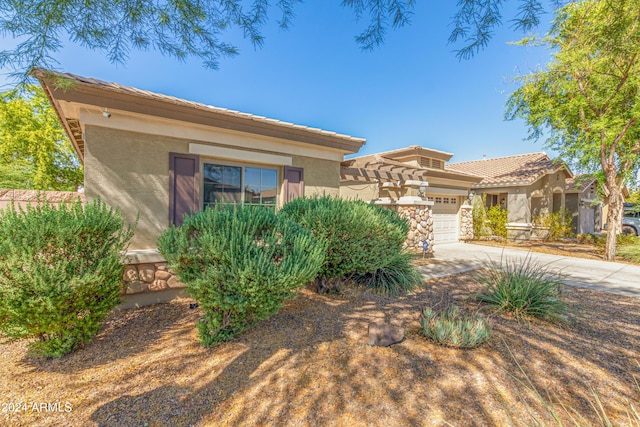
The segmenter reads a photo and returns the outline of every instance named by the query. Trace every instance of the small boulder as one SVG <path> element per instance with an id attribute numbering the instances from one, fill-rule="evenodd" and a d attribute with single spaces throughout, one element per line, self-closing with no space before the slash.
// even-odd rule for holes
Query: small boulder
<path id="1" fill-rule="evenodd" d="M 375 322 L 371 322 L 368 327 L 369 339 L 369 345 L 374 346 L 388 346 L 403 341 L 405 329 L 393 325 Z"/>

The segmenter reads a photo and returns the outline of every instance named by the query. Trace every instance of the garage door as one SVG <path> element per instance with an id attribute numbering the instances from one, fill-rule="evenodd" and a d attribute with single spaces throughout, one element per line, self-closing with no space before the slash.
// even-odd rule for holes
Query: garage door
<path id="1" fill-rule="evenodd" d="M 455 214 L 434 214 L 434 243 L 441 243 L 458 242 L 458 216 Z"/>
<path id="2" fill-rule="evenodd" d="M 455 196 L 436 196 L 431 200 L 434 202 L 433 209 L 434 239 L 434 244 L 457 242 L 459 234 L 458 229 L 458 198 Z"/>

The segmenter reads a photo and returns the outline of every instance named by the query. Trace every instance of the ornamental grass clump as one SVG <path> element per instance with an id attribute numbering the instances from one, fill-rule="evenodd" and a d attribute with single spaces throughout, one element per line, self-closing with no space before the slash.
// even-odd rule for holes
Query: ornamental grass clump
<path id="1" fill-rule="evenodd" d="M 366 273 L 361 275 L 354 275 L 355 282 L 370 289 L 374 292 L 390 296 L 397 296 L 408 292 L 414 289 L 422 283 L 423 279 L 421 275 L 411 263 L 412 254 L 406 253 L 399 253 L 393 258 L 389 264 L 370 273 Z"/>
<path id="2" fill-rule="evenodd" d="M 297 198 L 283 206 L 278 215 L 292 220 L 311 232 L 314 237 L 324 243 L 326 248 L 326 257 L 317 277 L 318 291 L 323 292 L 332 288 L 338 280 L 374 273 L 394 262 L 398 265 L 403 262 L 398 259 L 409 230 L 409 224 L 395 212 L 359 201 L 351 201 L 327 196 L 310 198 L 306 197 Z"/>
<path id="3" fill-rule="evenodd" d="M 133 234 L 133 228 L 126 225 L 121 213 L 96 200 L 84 206 L 81 201 L 57 207 L 46 202 L 17 209 L 12 205 L 0 213 L 0 330 L 8 339 L 36 339 L 29 344 L 31 352 L 38 355 L 59 357 L 71 352 L 94 337 L 108 314 L 120 301 L 124 252 Z"/>
<path id="4" fill-rule="evenodd" d="M 158 248 L 189 293 L 198 303 L 203 312 L 203 316 L 197 327 L 201 343 L 206 346 L 228 340 L 276 312 L 287 299 L 295 295 L 297 290 L 315 278 L 324 260 L 324 244 L 314 239 L 309 232 L 295 223 L 275 214 L 272 210 L 257 206 L 217 206 L 184 218 L 182 226 L 169 228 L 159 239 Z"/>
<path id="5" fill-rule="evenodd" d="M 453 305 L 448 307 L 439 313 L 430 308 L 426 308 L 422 311 L 421 318 L 421 325 L 423 335 L 441 345 L 458 348 L 464 348 L 468 349 L 477 347 L 490 339 L 491 335 L 491 330 L 485 318 L 479 315 L 463 315 L 457 306 Z"/>
<path id="6" fill-rule="evenodd" d="M 554 321 L 564 321 L 567 305 L 561 298 L 562 278 L 557 272 L 553 272 L 547 267 L 532 260 L 531 256 L 527 255 L 524 259 L 501 259 L 499 263 L 491 260 L 486 264 L 486 269 L 476 275 L 476 281 L 485 287 L 484 291 L 476 296 L 479 300 L 487 303 L 498 310 L 512 313 L 518 319 L 533 317 Z"/>

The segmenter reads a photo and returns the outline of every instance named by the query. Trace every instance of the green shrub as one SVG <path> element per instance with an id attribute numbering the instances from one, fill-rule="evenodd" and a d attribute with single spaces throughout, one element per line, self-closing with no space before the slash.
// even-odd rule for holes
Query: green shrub
<path id="1" fill-rule="evenodd" d="M 477 315 L 462 315 L 458 307 L 454 305 L 448 307 L 440 313 L 435 312 L 432 308 L 425 308 L 421 315 L 421 321 L 422 333 L 428 338 L 439 344 L 446 346 L 460 348 L 474 348 L 489 340 L 491 336 L 491 330 L 484 317 Z"/>
<path id="2" fill-rule="evenodd" d="M 488 219 L 487 221 L 486 202 L 486 194 L 482 194 L 482 196 L 478 196 L 474 197 L 473 203 L 472 214 L 473 221 L 474 239 L 479 239 L 491 235 L 491 230 L 487 227 Z"/>
<path id="3" fill-rule="evenodd" d="M 203 318 L 198 324 L 198 331 L 202 343 L 207 346 L 230 339 L 278 310 L 285 300 L 295 295 L 296 290 L 315 278 L 324 258 L 324 245 L 313 238 L 308 231 L 283 217 L 278 216 L 271 210 L 256 206 L 234 207 L 224 206 L 206 210 L 185 218 L 182 226 L 169 228 L 160 236 L 158 248 L 185 285 L 190 295 L 197 300 L 203 312 Z"/>
<path id="4" fill-rule="evenodd" d="M 324 197 L 298 198 L 288 203 L 280 210 L 279 215 L 292 220 L 311 231 L 312 235 L 326 244 L 326 257 L 318 276 L 318 287 L 321 292 L 327 289 L 329 280 L 373 273 L 390 264 L 401 252 L 409 230 L 409 224 L 395 212 L 359 201 L 351 201 L 325 196 Z"/>
<path id="5" fill-rule="evenodd" d="M 498 310 L 512 312 L 518 319 L 530 316 L 551 320 L 562 320 L 567 308 L 566 304 L 561 300 L 561 278 L 557 273 L 551 272 L 548 268 L 533 261 L 529 254 L 524 260 L 516 259 L 501 260 L 500 263 L 489 261 L 484 272 L 477 273 L 475 281 L 486 286 L 484 292 L 475 296 L 480 300 L 489 304 Z"/>
<path id="6" fill-rule="evenodd" d="M 412 255 L 407 253 L 398 253 L 388 265 L 378 269 L 372 273 L 367 273 L 360 275 L 355 275 L 354 280 L 359 284 L 371 289 L 375 292 L 392 296 L 396 296 L 410 291 L 423 282 L 423 278 L 419 272 L 411 263 Z"/>
<path id="7" fill-rule="evenodd" d="M 487 213 L 487 217 L 488 225 L 491 231 L 492 235 L 498 237 L 502 239 L 506 239 L 507 235 L 508 211 L 497 205 L 494 205 L 488 209 Z"/>
<path id="8" fill-rule="evenodd" d="M 636 240 L 632 243 L 628 243 L 619 245 L 617 249 L 617 255 L 623 259 L 627 261 L 640 264 L 640 238 L 633 236 L 634 240 Z"/>
<path id="9" fill-rule="evenodd" d="M 548 228 L 549 230 L 548 240 L 556 241 L 562 238 L 569 238 L 574 236 L 572 217 L 568 210 L 564 209 L 555 213 L 547 213 L 539 215 L 533 219 L 534 224 L 538 226 Z"/>
<path id="10" fill-rule="evenodd" d="M 578 243 L 585 244 L 591 244 L 596 246 L 600 246 L 604 247 L 604 245 L 606 238 L 589 233 L 581 233 L 576 236 L 576 240 L 577 238 Z"/>
<path id="11" fill-rule="evenodd" d="M 0 329 L 9 339 L 37 338 L 29 345 L 32 352 L 41 355 L 60 357 L 76 349 L 80 344 L 89 342 L 98 331 L 107 314 L 118 304 L 121 291 L 123 254 L 133 234 L 132 227 L 125 227 L 121 213 L 108 207 L 98 200 L 84 206 L 79 202 L 57 207 L 45 202 L 38 206 L 16 209 L 13 205 L 0 213 Z"/>

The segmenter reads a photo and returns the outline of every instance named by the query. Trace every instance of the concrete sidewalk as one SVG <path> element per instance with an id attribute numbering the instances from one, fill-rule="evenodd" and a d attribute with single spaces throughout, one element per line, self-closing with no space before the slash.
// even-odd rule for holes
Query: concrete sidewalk
<path id="1" fill-rule="evenodd" d="M 565 278 L 564 282 L 569 285 L 584 287 L 631 296 L 640 297 L 640 266 L 619 263 L 530 252 L 524 250 L 463 243 L 440 244 L 435 247 L 435 256 L 432 263 L 418 267 L 422 274 L 428 279 L 436 278 L 477 269 L 484 267 L 489 259 L 499 263 L 501 258 L 510 259 L 524 259 L 528 254 L 534 260 L 554 271 L 558 271 Z"/>

